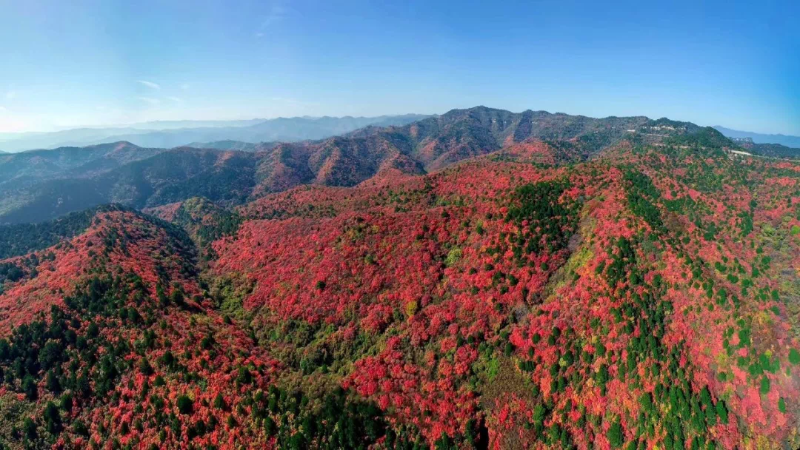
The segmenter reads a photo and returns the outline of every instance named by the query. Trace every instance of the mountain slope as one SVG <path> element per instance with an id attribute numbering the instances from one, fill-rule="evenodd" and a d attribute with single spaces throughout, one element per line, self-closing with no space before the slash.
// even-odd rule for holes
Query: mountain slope
<path id="1" fill-rule="evenodd" d="M 255 446 L 268 444 L 264 432 L 246 424 L 257 421 L 234 408 L 251 400 L 250 391 L 267 388 L 277 364 L 252 344 L 246 333 L 214 312 L 209 299 L 203 297 L 193 266 L 194 254 L 190 241 L 178 228 L 129 211 L 105 211 L 96 215 L 88 231 L 66 242 L 20 259 L 5 260 L 2 264 L 22 264 L 26 275 L 12 282 L 6 281 L 6 292 L 0 296 L 2 324 L 0 335 L 0 367 L 6 372 L 0 392 L 0 406 L 4 419 L 0 425 L 0 444 L 14 448 L 82 448 L 105 445 L 154 447 L 191 441 L 194 445 L 217 446 L 226 442 L 246 441 Z M 20 324 L 12 331 L 8 324 Z"/>
<path id="2" fill-rule="evenodd" d="M 69 239 L 82 233 L 90 226 L 95 215 L 102 211 L 120 209 L 112 205 L 108 206 L 104 205 L 94 208 L 69 214 L 54 220 L 37 224 L 23 224 L 0 226 L 0 259 L 23 255 L 38 250 L 50 247 L 65 239 Z"/>
<path id="3" fill-rule="evenodd" d="M 223 208 L 203 197 L 194 197 L 187 200 L 143 210 L 147 213 L 179 226 L 188 232 L 190 236 L 200 248 L 207 249 L 210 243 L 224 236 L 234 234 L 237 230 L 242 221 L 241 216 L 235 212 Z"/>
<path id="4" fill-rule="evenodd" d="M 109 144 L 105 144 L 87 147 L 64 147 L 53 150 L 43 150 L 14 154 L 0 155 L 0 190 L 6 191 L 31 185 L 40 182 L 57 178 L 68 178 L 75 177 L 86 178 L 103 173 L 125 164 L 150 157 L 164 151 L 163 149 L 147 148 L 142 148 L 126 142 L 117 142 Z"/>
<path id="5" fill-rule="evenodd" d="M 632 152 L 629 145 L 573 168 L 541 168 L 509 161 L 475 160 L 424 177 L 376 187 L 298 189 L 262 199 L 244 209 L 245 221 L 236 235 L 215 243 L 214 273 L 255 287 L 242 304 L 260 342 L 287 365 L 314 379 L 332 378 L 377 404 L 400 423 L 413 425 L 427 442 L 477 444 L 484 436 L 498 448 L 535 447 L 615 448 L 630 444 L 676 448 L 712 445 L 736 449 L 753 439 L 769 446 L 796 443 L 798 389 L 800 385 L 796 308 L 800 295 L 800 278 L 794 255 L 800 253 L 799 167 L 793 163 L 731 159 L 703 135 Z"/>
<path id="6" fill-rule="evenodd" d="M 777 144 L 796 149 L 800 149 L 800 137 L 780 134 L 764 134 L 735 130 L 716 125 L 715 128 L 726 136 L 731 138 L 746 139 L 750 139 L 757 144 Z"/>
<path id="7" fill-rule="evenodd" d="M 239 202 L 246 197 L 255 182 L 252 176 L 256 159 L 253 154 L 247 153 L 184 148 L 160 151 L 155 156 L 123 165 L 95 176 L 57 179 L 43 181 L 26 188 L 8 189 L 6 197 L 0 201 L 0 223 L 13 223 L 36 222 L 57 217 L 63 214 L 105 203 L 116 202 L 137 208 L 168 203 L 199 195 L 203 195 L 220 202 Z"/>
<path id="8" fill-rule="evenodd" d="M 54 246 L 32 252 L 26 255 L 3 260 L 6 264 L 14 264 L 26 274 L 23 278 L 13 283 L 4 285 L 4 293 L 0 298 L 0 308 L 2 319 L 2 329 L 9 330 L 9 320 L 13 324 L 32 319 L 36 313 L 47 311 L 52 304 L 60 305 L 62 295 L 70 293 L 74 283 L 100 269 L 112 272 L 117 268 L 132 270 L 141 278 L 152 281 L 159 277 L 157 270 L 169 272 L 175 276 L 182 271 L 191 270 L 193 263 L 193 247 L 176 227 L 154 223 L 152 219 L 118 208 L 100 208 L 91 218 L 91 224 L 85 231 L 70 239 L 65 239 Z M 157 255 L 161 248 L 178 252 L 165 260 L 160 260 Z M 136 257 L 143 259 L 137 266 Z M 19 298 L 25 298 L 26 302 L 19 302 Z M 25 235 L 25 231 L 20 230 L 19 234 Z"/>
<path id="9" fill-rule="evenodd" d="M 563 139 L 532 140 L 510 113 L 477 110 L 450 121 L 426 122 L 415 138 L 405 129 L 363 130 L 358 135 L 252 153 L 180 149 L 120 169 L 117 179 L 141 174 L 141 190 L 126 199 L 179 198 L 165 190 L 205 173 L 241 172 L 256 182 L 281 179 L 269 167 L 299 178 L 345 180 L 350 186 L 313 184 L 262 195 L 230 210 L 220 206 L 239 194 L 195 184 L 220 200 L 192 198 L 147 210 L 186 229 L 117 206 L 96 212 L 88 228 L 48 226 L 31 229 L 32 252 L 1 261 L 0 394 L 0 443 L 15 448 L 111 446 L 253 448 L 750 448 L 797 448 L 800 401 L 800 343 L 797 312 L 800 301 L 800 167 L 797 162 L 737 156 L 726 151 L 732 143 L 714 130 L 666 120 L 644 121 L 633 132 L 555 116 Z M 459 154 L 480 154 L 431 173 L 398 173 L 393 157 L 424 163 L 413 155 L 441 137 L 427 164 Z M 496 150 L 478 147 L 478 141 L 509 143 Z M 385 165 L 384 175 L 353 183 Z"/>
<path id="10" fill-rule="evenodd" d="M 386 129 L 370 127 L 354 132 L 349 136 L 358 137 L 373 135 L 382 136 L 402 151 L 419 161 L 429 170 L 440 169 L 463 159 L 483 155 L 517 144 L 534 143 L 542 141 L 549 145 L 557 163 L 571 163 L 583 161 L 624 140 L 642 143 L 657 143 L 664 139 L 677 136 L 691 136 L 706 129 L 690 123 L 672 121 L 665 118 L 654 120 L 643 117 L 609 117 L 600 119 L 541 111 L 527 111 L 516 113 L 481 106 L 463 110 L 453 110 L 441 116 L 424 119 L 405 126 Z"/>

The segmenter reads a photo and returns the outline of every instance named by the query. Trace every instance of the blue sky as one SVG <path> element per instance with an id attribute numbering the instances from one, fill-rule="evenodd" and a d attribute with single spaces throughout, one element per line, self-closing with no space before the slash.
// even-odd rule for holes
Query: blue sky
<path id="1" fill-rule="evenodd" d="M 526 2 L 420 1 L 244 1 L 0 0 L 0 131 L 43 130 L 82 125 L 110 125 L 152 120 L 199 119 L 230 119 L 306 115 L 374 115 L 404 113 L 443 113 L 450 109 L 482 105 L 518 111 L 533 109 L 601 117 L 611 115 L 642 115 L 671 118 L 752 131 L 800 135 L 800 7 L 798 2 L 580 2 L 574 1 Z"/>

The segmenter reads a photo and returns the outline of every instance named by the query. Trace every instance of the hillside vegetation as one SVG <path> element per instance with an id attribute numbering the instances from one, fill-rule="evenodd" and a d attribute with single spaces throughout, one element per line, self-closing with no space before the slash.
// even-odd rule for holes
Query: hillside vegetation
<path id="1" fill-rule="evenodd" d="M 474 107 L 400 127 L 372 128 L 319 142 L 281 145 L 257 152 L 180 149 L 119 167 L 114 180 L 137 179 L 144 188 L 113 191 L 147 213 L 118 206 L 100 208 L 52 222 L 6 229 L 20 244 L 3 243 L 0 278 L 0 445 L 11 448 L 399 448 L 753 449 L 797 447 L 800 404 L 800 164 L 794 161 L 731 154 L 741 148 L 714 130 L 664 119 L 630 118 L 593 119 L 535 112 L 515 113 Z"/>

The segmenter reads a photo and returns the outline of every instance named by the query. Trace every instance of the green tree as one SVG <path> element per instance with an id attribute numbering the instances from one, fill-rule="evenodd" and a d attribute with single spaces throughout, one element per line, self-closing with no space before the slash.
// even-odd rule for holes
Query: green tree
<path id="1" fill-rule="evenodd" d="M 180 395 L 177 399 L 177 405 L 178 409 L 181 414 L 191 414 L 193 410 L 193 403 L 192 399 L 185 395 Z"/>
<path id="2" fill-rule="evenodd" d="M 789 350 L 789 361 L 793 364 L 795 365 L 800 364 L 800 352 L 793 348 Z"/>
<path id="3" fill-rule="evenodd" d="M 58 434 L 62 428 L 62 424 L 60 415 L 58 407 L 52 402 L 48 402 L 45 408 L 44 417 L 47 429 L 49 433 L 54 434 Z"/>
<path id="4" fill-rule="evenodd" d="M 717 402 L 716 406 L 717 414 L 723 424 L 727 424 L 728 422 L 728 411 L 724 401 L 721 400 Z"/>
<path id="5" fill-rule="evenodd" d="M 249 368 L 243 367 L 239 367 L 238 372 L 237 378 L 237 382 L 240 384 L 248 384 L 252 383 L 252 375 L 248 369 Z"/>
<path id="6" fill-rule="evenodd" d="M 38 387 L 35 381 L 32 376 L 26 375 L 23 381 L 22 385 L 22 389 L 26 396 L 27 400 L 33 401 L 38 398 Z"/>
<path id="7" fill-rule="evenodd" d="M 761 379 L 760 386 L 760 393 L 765 394 L 769 393 L 770 389 L 770 380 L 765 376 Z"/>
<path id="8" fill-rule="evenodd" d="M 216 409 L 219 409 L 224 410 L 228 407 L 221 393 L 218 393 L 214 400 L 213 405 Z"/>
<path id="9" fill-rule="evenodd" d="M 61 384 L 58 376 L 52 370 L 48 372 L 46 378 L 46 388 L 53 393 L 57 393 L 61 392 Z"/>
<path id="10" fill-rule="evenodd" d="M 149 362 L 146 358 L 142 358 L 139 362 L 139 369 L 142 374 L 146 376 L 151 376 L 154 372 L 153 367 L 151 366 Z"/>
<path id="11" fill-rule="evenodd" d="M 624 435 L 622 427 L 618 419 L 609 427 L 607 435 L 610 444 L 612 448 L 620 448 L 624 442 Z"/>
<path id="12" fill-rule="evenodd" d="M 41 350 L 39 354 L 39 361 L 43 369 L 47 370 L 53 367 L 61 361 L 63 354 L 63 350 L 59 343 L 54 341 L 48 341 Z"/>
<path id="13" fill-rule="evenodd" d="M 38 435 L 37 431 L 37 427 L 34 421 L 30 417 L 26 417 L 23 423 L 23 430 L 25 437 L 29 440 L 33 440 L 37 439 Z"/>

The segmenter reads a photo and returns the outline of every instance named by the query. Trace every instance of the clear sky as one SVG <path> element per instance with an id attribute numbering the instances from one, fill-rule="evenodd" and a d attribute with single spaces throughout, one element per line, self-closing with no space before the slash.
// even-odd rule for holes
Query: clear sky
<path id="1" fill-rule="evenodd" d="M 150 120 L 229 119 L 306 115 L 375 115 L 405 113 L 443 113 L 450 109 L 482 105 L 518 111 L 529 109 L 599 116 L 643 115 L 670 118 L 751 131 L 800 135 L 800 4 L 797 0 L 740 2 L 507 1 L 432 0 L 358 1 L 64 0 L 0 0 L 0 131 L 43 130 L 81 125 L 108 125 Z"/>

